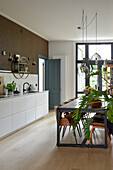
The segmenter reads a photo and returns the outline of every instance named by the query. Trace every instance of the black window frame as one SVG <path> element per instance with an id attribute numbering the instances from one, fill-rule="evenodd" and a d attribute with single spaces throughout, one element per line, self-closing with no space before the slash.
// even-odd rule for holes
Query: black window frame
<path id="1" fill-rule="evenodd" d="M 85 45 L 85 54 L 86 58 L 88 58 L 89 50 L 89 45 L 109 45 L 107 44 L 111 45 L 111 59 L 113 59 L 113 43 L 111 42 L 99 42 L 101 43 L 97 42 L 99 43 L 76 43 L 76 62 L 75 60 L 76 64 L 75 62 L 76 68 L 75 73 L 76 71 L 75 78 L 76 82 L 75 83 L 76 87 L 75 90 L 76 88 L 75 93 L 76 98 L 77 96 L 77 94 L 83 94 L 83 92 L 79 92 L 78 89 L 78 84 L 77 86 L 78 82 L 78 78 L 77 74 L 78 74 L 77 64 L 81 63 L 84 61 L 82 60 L 78 60 L 78 45 Z M 100 70 L 103 64 L 104 60 L 100 60 L 98 66 L 98 70 Z M 86 78 L 85 85 L 85 86 L 89 85 L 89 81 L 91 80 L 87 79 Z M 101 88 L 100 91 L 102 88 L 102 80 L 100 79 L 98 79 L 99 83 L 100 86 L 101 84 Z M 95 60 L 90 61 L 93 63 L 91 64 L 95 64 Z"/>

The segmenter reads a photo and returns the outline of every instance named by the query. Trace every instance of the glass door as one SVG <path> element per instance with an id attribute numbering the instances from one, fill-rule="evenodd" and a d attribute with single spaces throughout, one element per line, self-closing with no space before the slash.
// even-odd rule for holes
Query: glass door
<path id="1" fill-rule="evenodd" d="M 76 69 L 77 67 L 76 71 L 77 75 L 76 73 L 76 79 L 77 81 L 76 82 L 77 96 L 78 97 L 82 95 L 83 95 L 83 91 L 86 85 L 85 76 L 86 76 L 84 72 L 83 74 L 80 69 L 80 67 L 83 61 L 83 58 L 87 57 L 86 56 L 86 48 L 85 44 L 81 44 L 77 46 L 77 58 Z"/>
<path id="2" fill-rule="evenodd" d="M 90 64 L 86 66 L 90 67 L 89 68 L 89 70 L 91 70 L 93 66 L 93 72 L 100 70 L 101 71 L 100 74 L 102 76 L 104 75 L 103 68 L 104 60 L 108 59 L 109 61 L 112 57 L 111 48 L 113 49 L 113 44 L 109 43 L 95 43 L 97 44 L 91 43 L 78 43 L 76 47 L 76 66 L 76 96 L 78 97 L 84 94 L 83 89 L 84 91 L 85 86 L 89 85 L 94 88 L 98 89 L 102 91 L 104 91 L 106 87 L 105 83 L 100 76 L 95 76 L 88 78 L 90 79 L 85 79 L 86 75 L 86 74 L 81 72 L 80 67 L 83 62 L 83 58 L 84 58 L 88 59 Z M 95 53 L 97 53 L 99 54 L 101 58 L 96 61 L 94 57 L 93 57 Z"/>

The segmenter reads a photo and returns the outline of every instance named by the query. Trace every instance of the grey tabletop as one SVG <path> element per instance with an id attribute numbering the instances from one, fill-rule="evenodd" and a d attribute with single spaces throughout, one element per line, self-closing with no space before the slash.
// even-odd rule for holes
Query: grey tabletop
<path id="1" fill-rule="evenodd" d="M 70 102 L 59 107 L 57 107 L 61 110 L 67 110 L 72 109 L 73 110 L 79 108 L 80 104 L 81 98 L 77 98 L 77 99 L 72 100 L 74 101 L 70 101 Z M 92 108 L 90 105 L 87 111 L 90 111 L 98 109 L 99 108 Z M 101 108 L 97 111 L 100 112 L 104 111 L 107 109 L 105 108 Z M 103 107 L 107 104 L 105 102 L 102 102 L 102 107 Z M 85 111 L 86 113 L 86 111 L 83 107 L 82 111 Z"/>

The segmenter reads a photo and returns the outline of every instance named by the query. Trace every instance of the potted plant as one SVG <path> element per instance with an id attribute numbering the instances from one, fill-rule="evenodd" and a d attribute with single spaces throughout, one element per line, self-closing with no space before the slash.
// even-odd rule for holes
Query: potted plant
<path id="1" fill-rule="evenodd" d="M 102 92 L 99 90 L 94 89 L 89 86 L 87 86 L 86 89 L 87 89 L 86 92 L 87 95 L 82 96 L 81 99 L 80 105 L 78 109 L 75 110 L 73 114 L 74 122 L 74 130 L 81 118 L 82 111 L 81 111 L 83 107 L 87 112 L 88 107 L 92 105 L 93 104 L 104 102 L 106 102 L 106 105 L 103 107 L 101 107 L 101 103 L 99 107 L 98 107 L 93 111 L 90 112 L 96 112 L 100 109 L 102 108 L 106 108 L 108 110 L 107 113 L 108 122 L 109 120 L 112 124 L 113 122 L 113 98 L 109 95 L 107 91 Z M 93 119 L 91 118 L 86 118 L 86 121 L 83 127 L 83 129 L 85 133 L 86 138 L 89 140 L 90 138 L 90 125 L 93 121 Z M 91 76 L 97 75 L 101 76 L 102 79 L 104 79 L 106 83 L 109 83 L 111 88 L 112 87 L 113 87 L 113 85 L 112 85 L 103 77 L 102 77 L 100 73 L 100 71 L 96 71 L 98 72 L 94 72 L 88 75 L 86 78 L 89 78 Z M 86 113 L 89 114 L 91 113 Z M 102 102 L 101 100 L 102 98 Z"/>
<path id="2" fill-rule="evenodd" d="M 12 83 L 8 83 L 6 87 L 4 88 L 8 89 L 8 94 L 11 95 L 12 95 L 14 90 L 15 90 L 16 86 L 16 82 L 15 84 L 14 81 Z"/>

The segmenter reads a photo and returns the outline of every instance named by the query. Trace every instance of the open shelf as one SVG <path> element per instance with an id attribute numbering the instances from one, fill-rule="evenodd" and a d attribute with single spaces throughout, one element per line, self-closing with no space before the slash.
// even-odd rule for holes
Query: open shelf
<path id="1" fill-rule="evenodd" d="M 106 72 L 105 73 L 104 76 L 107 81 L 107 83 L 106 83 L 106 89 L 109 95 L 113 95 L 113 93 L 109 93 L 109 91 L 110 89 L 113 89 L 112 85 L 113 86 L 111 83 L 111 86 L 109 84 L 110 82 L 113 82 L 113 77 L 111 77 L 112 78 L 112 80 L 108 78 L 108 76 L 106 75 L 111 74 L 112 76 L 113 72 L 110 72 L 108 71 L 108 68 L 113 68 L 113 64 L 108 64 L 108 61 L 113 61 L 113 59 L 110 60 L 107 60 L 105 62 L 106 63 Z M 109 89 L 109 88 L 111 88 Z"/>
<path id="2" fill-rule="evenodd" d="M 106 72 L 108 73 L 103 73 L 106 74 L 113 74 L 112 72 Z"/>

